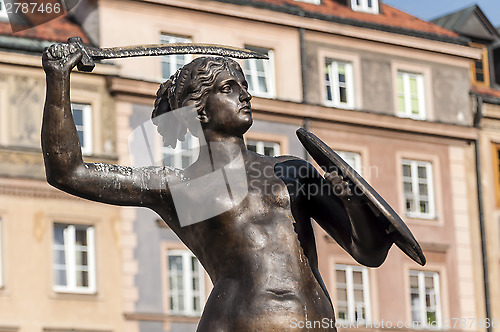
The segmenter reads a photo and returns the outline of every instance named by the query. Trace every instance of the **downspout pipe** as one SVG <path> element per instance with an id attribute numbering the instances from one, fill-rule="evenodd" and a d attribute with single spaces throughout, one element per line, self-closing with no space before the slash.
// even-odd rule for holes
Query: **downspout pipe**
<path id="1" fill-rule="evenodd" d="M 307 77 L 306 73 L 307 67 L 306 65 L 307 61 L 306 53 L 305 36 L 305 28 L 301 27 L 299 29 L 300 57 L 301 65 L 300 71 L 301 69 L 302 93 L 302 104 L 308 104 L 307 93 Z M 303 120 L 303 128 L 309 131 L 310 123 L 310 118 L 306 116 Z M 303 153 L 305 161 L 310 161 L 309 155 L 304 147 L 303 149 Z"/>
<path id="2" fill-rule="evenodd" d="M 480 144 L 480 140 L 478 137 L 475 141 L 476 176 L 478 195 L 478 205 L 479 221 L 481 242 L 484 290 L 485 304 L 485 312 L 486 318 L 491 322 L 491 305 L 490 296 L 489 271 L 487 249 L 486 232 L 485 228 L 483 195 L 482 178 L 482 169 Z M 483 100 L 481 96 L 476 95 L 476 113 L 474 119 L 474 128 L 480 128 L 480 123 L 483 116 L 482 110 Z M 492 332 L 491 324 L 487 328 L 487 332 Z"/>

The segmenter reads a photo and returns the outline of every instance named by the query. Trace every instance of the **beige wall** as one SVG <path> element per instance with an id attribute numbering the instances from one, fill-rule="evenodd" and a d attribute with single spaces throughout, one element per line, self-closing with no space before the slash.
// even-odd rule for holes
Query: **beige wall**
<path id="1" fill-rule="evenodd" d="M 8 180 L 0 179 L 0 214 L 2 230 L 2 248 L 4 287 L 0 288 L 0 325 L 18 327 L 20 332 L 38 332 L 45 328 L 74 328 L 101 331 L 122 331 L 121 270 L 119 220 L 119 208 L 73 198 L 52 188 L 43 182 L 19 180 Z M 54 222 L 58 222 L 91 225 L 95 227 L 97 284 L 97 293 L 89 295 L 56 293 L 53 289 L 52 252 Z"/>

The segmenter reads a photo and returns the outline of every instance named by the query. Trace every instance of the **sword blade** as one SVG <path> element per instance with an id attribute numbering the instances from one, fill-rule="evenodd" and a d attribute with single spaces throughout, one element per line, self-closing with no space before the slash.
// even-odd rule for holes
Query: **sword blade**
<path id="1" fill-rule="evenodd" d="M 101 48 L 88 48 L 88 53 L 94 60 L 120 58 L 147 56 L 154 56 L 178 54 L 197 54 L 216 55 L 244 59 L 256 58 L 257 59 L 269 59 L 266 55 L 256 52 L 240 48 L 233 47 L 214 44 L 175 43 L 169 44 L 161 44 L 139 45 L 123 47 Z"/>

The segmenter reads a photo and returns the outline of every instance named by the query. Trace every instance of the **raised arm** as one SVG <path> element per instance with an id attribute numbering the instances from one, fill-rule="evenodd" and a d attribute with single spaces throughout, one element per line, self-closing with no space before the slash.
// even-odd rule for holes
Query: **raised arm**
<path id="1" fill-rule="evenodd" d="M 47 180 L 51 185 L 74 195 L 100 202 L 119 205 L 153 206 L 159 203 L 162 196 L 167 195 L 166 176 L 165 171 L 161 168 L 134 168 L 102 164 L 83 163 L 81 148 L 71 111 L 70 92 L 70 72 L 74 68 L 81 58 L 81 52 L 71 44 L 54 44 L 45 50 L 42 57 L 43 67 L 46 74 L 46 98 L 43 117 L 41 141 Z"/>

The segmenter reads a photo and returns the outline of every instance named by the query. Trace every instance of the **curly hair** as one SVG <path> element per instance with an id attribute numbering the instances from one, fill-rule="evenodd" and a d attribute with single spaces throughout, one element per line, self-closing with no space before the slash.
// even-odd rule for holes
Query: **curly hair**
<path id="1" fill-rule="evenodd" d="M 151 117 L 154 124 L 158 126 L 159 122 L 159 116 L 180 108 L 186 101 L 190 100 L 194 101 L 195 108 L 198 115 L 205 115 L 205 105 L 208 94 L 212 87 L 219 73 L 225 70 L 236 70 L 243 74 L 241 67 L 236 61 L 226 57 L 199 57 L 182 67 L 165 82 L 161 84 L 157 92 L 153 111 Z M 174 149 L 178 140 L 183 142 L 188 129 L 185 124 L 173 118 L 168 119 L 167 129 L 168 133 L 162 134 L 165 146 L 170 146 Z"/>

